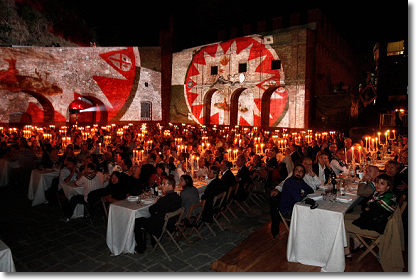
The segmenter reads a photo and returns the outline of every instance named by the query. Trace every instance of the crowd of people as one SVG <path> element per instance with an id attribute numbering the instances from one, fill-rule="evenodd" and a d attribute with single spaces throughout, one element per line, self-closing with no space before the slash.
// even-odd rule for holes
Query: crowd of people
<path id="1" fill-rule="evenodd" d="M 199 201 L 199 193 L 193 185 L 194 180 L 203 178 L 209 181 L 207 187 L 201 198 L 206 201 L 202 219 L 207 222 L 212 222 L 212 205 L 214 197 L 238 182 L 240 188 L 234 199 L 241 201 L 246 199 L 251 188 L 270 195 L 270 212 L 272 219 L 272 235 L 277 235 L 279 231 L 279 209 L 284 217 L 289 218 L 294 204 L 330 181 L 331 176 L 347 171 L 356 171 L 351 169 L 355 165 L 364 172 L 356 206 L 362 207 L 363 214 L 350 225 L 361 228 L 370 225 L 364 219 L 382 214 L 384 227 L 388 215 L 376 207 L 388 206 L 383 209 L 389 213 L 396 208 L 400 196 L 407 193 L 407 172 L 408 156 L 407 137 L 400 135 L 395 140 L 394 159 L 387 162 L 383 171 L 371 163 L 382 153 L 390 152 L 390 146 L 385 145 L 377 147 L 378 154 L 363 144 L 364 137 L 353 143 L 352 139 L 339 132 L 316 134 L 305 132 L 288 133 L 284 130 L 268 131 L 256 128 L 203 127 L 180 124 L 164 126 L 150 124 L 141 126 L 131 125 L 115 125 L 91 129 L 74 126 L 64 130 L 52 127 L 39 130 L 32 129 L 29 135 L 23 135 L 23 130 L 3 130 L 0 134 L 0 157 L 7 161 L 17 163 L 11 174 L 11 184 L 27 185 L 33 168 L 60 168 L 59 177 L 47 192 L 48 201 L 53 202 L 55 197 L 60 197 L 65 221 L 69 220 L 77 203 L 95 205 L 103 198 L 109 203 L 156 189 L 163 197 L 150 207 L 151 218 L 136 220 L 135 233 L 138 253 L 144 252 L 146 245 L 145 232 L 159 233 L 165 213 L 184 207 L 186 217 L 191 206 Z M 69 182 L 84 188 L 84 195 L 75 195 L 67 201 L 61 185 Z M 361 244 L 354 238 L 354 249 L 361 248 Z M 234 168 L 239 169 L 235 176 L 230 170 Z M 178 196 L 174 191 L 178 188 L 182 190 Z M 69 136 L 72 141 L 63 140 Z"/>

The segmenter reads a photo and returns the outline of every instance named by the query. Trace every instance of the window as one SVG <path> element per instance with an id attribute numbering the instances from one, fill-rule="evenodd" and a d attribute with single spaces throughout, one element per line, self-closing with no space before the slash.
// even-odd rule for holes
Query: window
<path id="1" fill-rule="evenodd" d="M 141 120 L 151 120 L 152 118 L 152 106 L 151 102 L 141 102 Z"/>
<path id="2" fill-rule="evenodd" d="M 281 60 L 272 60 L 271 63 L 271 70 L 276 70 L 281 69 Z"/>
<path id="3" fill-rule="evenodd" d="M 396 42 L 392 42 L 388 43 L 387 48 L 387 56 L 397 55 L 401 55 L 404 54 L 404 40 Z"/>
<path id="4" fill-rule="evenodd" d="M 247 63 L 240 63 L 239 66 L 239 73 L 242 73 L 247 72 Z"/>
<path id="5" fill-rule="evenodd" d="M 217 75 L 218 73 L 218 66 L 211 66 L 211 75 Z"/>

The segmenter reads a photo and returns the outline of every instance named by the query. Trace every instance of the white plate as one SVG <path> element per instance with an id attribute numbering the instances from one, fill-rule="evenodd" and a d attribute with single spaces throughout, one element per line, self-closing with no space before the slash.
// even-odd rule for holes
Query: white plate
<path id="1" fill-rule="evenodd" d="M 336 197 L 337 201 L 345 203 L 348 203 L 352 201 L 352 199 L 350 198 L 341 198 L 337 197 L 337 199 Z"/>
<path id="2" fill-rule="evenodd" d="M 309 194 L 306 196 L 315 200 L 315 201 L 320 200 L 322 199 L 322 195 L 317 193 L 315 195 L 315 193 L 313 194 Z"/>
<path id="3" fill-rule="evenodd" d="M 133 202 L 137 202 L 138 200 L 138 196 L 129 196 L 128 198 L 127 196 L 127 200 Z"/>
<path id="4" fill-rule="evenodd" d="M 150 204 L 155 200 L 153 199 L 145 199 L 141 201 L 143 202 L 141 203 L 146 204 Z"/>

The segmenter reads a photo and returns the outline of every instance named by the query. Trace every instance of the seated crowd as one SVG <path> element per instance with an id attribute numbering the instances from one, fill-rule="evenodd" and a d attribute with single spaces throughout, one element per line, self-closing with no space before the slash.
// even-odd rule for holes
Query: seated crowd
<path id="1" fill-rule="evenodd" d="M 57 129 L 50 129 L 52 140 L 44 138 L 42 133 L 33 132 L 29 140 L 15 132 L 11 133 L 1 132 L 0 158 L 18 163 L 12 173 L 17 180 L 10 181 L 28 185 L 31 169 L 60 167 L 59 177 L 47 192 L 47 198 L 51 204 L 56 197 L 60 198 L 65 221 L 69 221 L 77 204 L 89 204 L 93 209 L 103 197 L 109 204 L 159 187 L 163 196 L 148 209 L 152 217 L 136 219 L 135 234 L 137 244 L 136 251 L 143 252 L 146 248 L 146 231 L 152 234 L 159 234 L 166 213 L 185 207 L 185 217 L 191 206 L 200 200 L 198 191 L 193 184 L 193 180 L 203 178 L 208 180 L 208 184 L 200 199 L 207 201 L 201 219 L 209 224 L 213 219 L 213 198 L 238 183 L 239 187 L 234 199 L 244 201 L 248 195 L 250 186 L 270 195 L 270 213 L 273 221 L 271 230 L 274 237 L 279 233 L 280 211 L 283 217 L 290 218 L 294 204 L 323 185 L 328 183 L 332 174 L 338 175 L 347 170 L 346 161 L 351 162 L 353 157 L 352 141 L 341 133 L 336 133 L 307 142 L 304 137 L 288 137 L 287 148 L 268 132 L 256 129 L 253 133 L 245 133 L 242 129 L 234 131 L 207 128 L 189 127 L 185 129 L 168 127 L 163 130 L 155 125 L 148 126 L 144 137 L 139 127 L 131 126 L 124 131 L 124 136 L 116 136 L 117 126 L 108 131 L 100 128 L 86 140 L 79 129 L 73 128 L 68 131 L 74 144 L 65 145 L 60 141 L 61 136 Z M 396 208 L 399 198 L 407 194 L 407 137 L 402 137 L 396 158 L 387 162 L 384 171 L 371 164 L 366 167 L 359 189 L 360 198 L 355 203 L 363 212 L 352 222 L 350 227 L 369 227 L 365 219 L 382 214 L 383 219 L 377 229 L 382 230 L 389 213 Z M 84 189 L 84 195 L 76 195 L 68 200 L 62 190 L 62 184 L 71 182 Z M 136 148 L 141 152 L 140 160 L 131 156 Z M 363 148 L 361 158 L 366 159 L 369 153 Z M 104 140 L 104 136 L 112 135 L 110 144 Z M 362 245 L 355 239 L 354 250 Z M 234 166 L 238 170 L 235 176 L 231 170 Z M 377 208 L 387 204 L 383 211 Z M 182 190 L 179 195 L 175 192 L 178 188 Z M 180 146 L 175 142 L 182 138 Z M 259 150 L 259 142 L 264 144 Z"/>

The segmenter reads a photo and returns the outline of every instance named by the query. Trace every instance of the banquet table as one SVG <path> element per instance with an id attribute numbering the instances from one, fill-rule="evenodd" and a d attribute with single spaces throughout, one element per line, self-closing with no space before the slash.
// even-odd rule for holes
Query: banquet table
<path id="1" fill-rule="evenodd" d="M 32 169 L 31 176 L 28 191 L 28 197 L 32 202 L 32 206 L 34 206 L 47 202 L 45 195 L 45 191 L 50 188 L 52 183 L 52 179 L 59 177 L 59 170 L 47 169 L 42 170 L 36 169 Z"/>
<path id="2" fill-rule="evenodd" d="M 10 177 L 10 173 L 13 167 L 14 168 L 18 168 L 19 166 L 19 165 L 18 161 L 10 162 L 2 158 L 0 160 L 0 187 L 8 186 L 6 185 L 9 183 Z"/>
<path id="3" fill-rule="evenodd" d="M 136 245 L 134 235 L 135 218 L 150 217 L 149 208 L 153 203 L 148 204 L 140 205 L 136 202 L 132 202 L 127 199 L 115 202 L 110 205 L 107 228 L 107 238 L 106 236 L 107 245 L 112 253 L 116 255 L 124 253 L 129 253 L 134 254 L 134 249 Z M 201 198 L 207 186 L 207 180 L 201 180 L 199 181 L 194 181 L 194 185 L 197 189 Z M 180 194 L 179 190 L 176 191 Z"/>
<path id="4" fill-rule="evenodd" d="M 115 202 L 110 205 L 109 211 L 106 242 L 111 252 L 115 255 L 119 255 L 123 253 L 129 253 L 134 254 L 134 249 L 136 245 L 134 234 L 135 219 L 142 217 L 150 217 L 149 208 L 156 201 L 147 200 L 147 202 L 142 201 L 142 206 L 136 202 L 132 202 L 127 199 L 119 201 Z"/>
<path id="5" fill-rule="evenodd" d="M 16 272 L 15 266 L 13 260 L 11 251 L 9 247 L 1 240 L 0 241 L 0 272 Z"/>
<path id="6" fill-rule="evenodd" d="M 337 201 L 323 200 L 319 193 L 310 196 L 315 199 L 319 206 L 315 209 L 310 209 L 310 205 L 300 202 L 294 205 L 291 219 L 288 243 L 287 248 L 287 259 L 291 262 L 298 262 L 306 265 L 321 266 L 321 272 L 343 272 L 345 269 L 345 262 L 344 249 L 347 245 L 347 240 L 344 222 L 344 216 L 346 212 L 357 198 L 356 191 L 356 187 L 351 186 L 344 197 L 338 194 Z"/>

